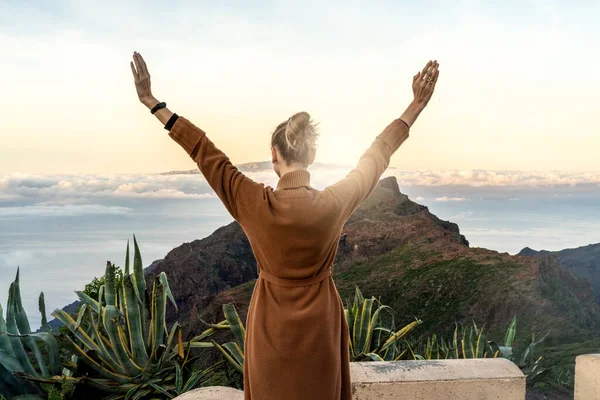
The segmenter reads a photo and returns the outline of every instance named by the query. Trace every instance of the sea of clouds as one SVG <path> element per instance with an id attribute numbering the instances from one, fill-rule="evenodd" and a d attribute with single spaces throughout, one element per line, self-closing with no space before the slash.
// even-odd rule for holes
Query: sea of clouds
<path id="1" fill-rule="evenodd" d="M 0 217 L 22 213 L 61 214 L 70 215 L 74 213 L 122 213 L 127 212 L 126 208 L 101 206 L 90 204 L 90 202 L 122 198 L 137 199 L 151 198 L 160 199 L 194 199 L 215 197 L 214 193 L 201 174 L 33 174 L 14 173 L 0 175 Z M 463 201 L 465 197 L 451 195 L 451 187 L 472 188 L 525 188 L 567 189 L 573 192 L 595 190 L 600 186 L 600 173 L 582 172 L 536 172 L 469 170 L 441 171 L 407 171 L 389 168 L 382 176 L 395 176 L 401 189 L 413 187 L 446 187 L 449 192 L 435 197 L 435 201 Z M 323 167 L 310 169 L 312 186 L 320 190 L 344 177 L 352 168 L 336 167 L 329 168 Z M 278 178 L 272 169 L 254 172 L 245 172 L 251 179 L 276 187 Z"/>

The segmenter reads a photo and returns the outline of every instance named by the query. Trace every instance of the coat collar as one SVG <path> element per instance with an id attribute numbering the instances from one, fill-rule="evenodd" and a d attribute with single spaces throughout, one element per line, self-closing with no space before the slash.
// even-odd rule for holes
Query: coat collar
<path id="1" fill-rule="evenodd" d="M 299 169 L 283 174 L 280 178 L 275 189 L 278 190 L 301 187 L 305 186 L 310 188 L 310 175 L 309 171 L 303 169 Z"/>

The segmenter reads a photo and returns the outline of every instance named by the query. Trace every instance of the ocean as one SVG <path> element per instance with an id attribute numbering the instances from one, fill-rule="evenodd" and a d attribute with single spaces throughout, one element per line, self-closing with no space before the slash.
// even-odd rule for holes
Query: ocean
<path id="1" fill-rule="evenodd" d="M 23 302 L 32 327 L 37 328 L 41 320 L 37 305 L 39 293 L 44 291 L 48 316 L 52 311 L 76 300 L 75 290 L 80 290 L 95 277 L 102 275 L 108 260 L 123 267 L 127 242 L 135 234 L 141 250 L 144 266 L 164 257 L 173 247 L 210 235 L 215 229 L 234 221 L 200 174 L 0 174 L 0 302 L 5 310 L 9 286 L 19 266 Z M 484 247 L 513 254 L 527 246 L 537 250 L 559 250 L 600 242 L 600 174 L 581 173 L 490 171 L 403 171 L 389 168 L 383 176 L 396 175 L 402 192 L 418 203 L 426 205 L 439 218 L 457 223 L 472 247 Z M 350 167 L 321 168 L 310 169 L 312 186 L 320 190 L 346 175 Z M 272 170 L 247 173 L 250 178 L 275 187 L 278 179 Z"/>

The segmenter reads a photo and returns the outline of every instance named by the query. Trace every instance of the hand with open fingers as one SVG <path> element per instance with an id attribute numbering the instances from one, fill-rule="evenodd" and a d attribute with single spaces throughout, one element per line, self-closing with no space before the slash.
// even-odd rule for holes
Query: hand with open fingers
<path id="1" fill-rule="evenodd" d="M 140 53 L 136 51 L 133 55 L 133 61 L 130 62 L 131 69 L 133 74 L 136 89 L 139 99 L 143 104 L 147 105 L 151 102 L 155 101 L 151 91 L 151 86 L 150 75 L 147 68 L 146 64 Z"/>
<path id="2" fill-rule="evenodd" d="M 439 76 L 439 72 L 438 68 L 439 64 L 436 60 L 430 60 L 425 66 L 422 71 L 419 71 L 413 78 L 413 84 L 412 84 L 414 96 L 414 101 L 425 106 L 431 98 L 433 93 Z"/>

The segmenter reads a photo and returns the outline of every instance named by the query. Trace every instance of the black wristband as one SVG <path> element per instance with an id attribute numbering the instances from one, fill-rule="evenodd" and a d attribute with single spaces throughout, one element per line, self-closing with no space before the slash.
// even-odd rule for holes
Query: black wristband
<path id="1" fill-rule="evenodd" d="M 170 131 L 172 128 L 175 122 L 179 117 L 176 113 L 173 113 L 173 114 L 167 122 L 164 127 L 166 130 Z"/>
<path id="2" fill-rule="evenodd" d="M 150 110 L 151 114 L 153 114 L 160 109 L 166 107 L 166 103 L 164 102 L 160 102 L 157 104 Z"/>

